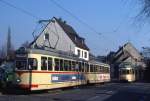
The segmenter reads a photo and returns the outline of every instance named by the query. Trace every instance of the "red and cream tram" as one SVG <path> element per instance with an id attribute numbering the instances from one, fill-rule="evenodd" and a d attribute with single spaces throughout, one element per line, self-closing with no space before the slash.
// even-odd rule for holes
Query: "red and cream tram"
<path id="1" fill-rule="evenodd" d="M 86 61 L 78 58 L 77 56 L 69 54 L 54 50 L 34 49 L 30 49 L 20 48 L 16 53 L 16 62 L 15 60 L 16 67 L 16 74 L 20 80 L 17 81 L 21 81 L 16 85 L 23 89 L 30 90 L 42 90 L 58 88 L 75 86 L 79 85 L 83 85 L 89 83 L 95 83 L 106 82 L 110 81 L 110 74 L 109 70 L 110 68 L 108 64 L 104 64 L 99 62 L 90 61 Z"/>

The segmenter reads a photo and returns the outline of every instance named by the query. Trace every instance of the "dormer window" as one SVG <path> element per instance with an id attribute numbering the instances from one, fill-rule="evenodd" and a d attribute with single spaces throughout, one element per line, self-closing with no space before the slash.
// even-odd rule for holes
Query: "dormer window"
<path id="1" fill-rule="evenodd" d="M 44 40 L 49 40 L 49 33 L 45 33 L 44 38 Z"/>
<path id="2" fill-rule="evenodd" d="M 84 52 L 84 58 L 87 58 L 87 52 Z"/>
<path id="3" fill-rule="evenodd" d="M 82 44 L 84 44 L 84 40 L 82 40 Z"/>
<path id="4" fill-rule="evenodd" d="M 75 42 L 77 40 L 75 35 Z"/>

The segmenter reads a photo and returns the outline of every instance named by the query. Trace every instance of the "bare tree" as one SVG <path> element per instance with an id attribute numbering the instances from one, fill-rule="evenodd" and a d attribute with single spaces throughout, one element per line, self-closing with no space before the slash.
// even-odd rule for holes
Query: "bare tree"
<path id="1" fill-rule="evenodd" d="M 27 41 L 26 41 L 20 46 L 27 48 L 28 48 L 30 43 Z"/>
<path id="2" fill-rule="evenodd" d="M 139 0 L 141 4 L 142 7 L 140 12 L 139 15 L 141 17 L 145 19 L 150 19 L 150 0 Z"/>

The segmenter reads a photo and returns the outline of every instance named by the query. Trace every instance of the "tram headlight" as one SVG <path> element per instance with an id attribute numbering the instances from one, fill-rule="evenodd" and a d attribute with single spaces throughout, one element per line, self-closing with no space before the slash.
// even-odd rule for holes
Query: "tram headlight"
<path id="1" fill-rule="evenodd" d="M 18 82 L 16 83 L 18 83 L 22 82 L 21 81 L 18 77 L 16 81 Z"/>

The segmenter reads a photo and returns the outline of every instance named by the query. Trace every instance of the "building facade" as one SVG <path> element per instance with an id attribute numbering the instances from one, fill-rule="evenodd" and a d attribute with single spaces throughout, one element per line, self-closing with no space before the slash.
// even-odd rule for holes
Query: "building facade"
<path id="1" fill-rule="evenodd" d="M 88 61 L 89 59 L 89 49 L 85 43 L 85 39 L 79 36 L 75 30 L 68 24 L 60 18 L 59 19 L 55 17 L 54 17 L 50 20 L 49 20 L 45 27 L 39 35 L 37 36 L 33 42 L 31 42 L 30 47 L 34 48 L 37 47 L 45 47 L 52 48 L 54 49 L 63 51 L 72 53 L 76 55 L 80 58 Z"/>
<path id="2" fill-rule="evenodd" d="M 144 74 L 145 64 L 143 60 L 143 57 L 137 49 L 129 42 L 127 43 L 118 49 L 117 53 L 116 51 L 115 53 L 113 61 L 113 72 L 114 70 L 113 74 L 114 78 L 118 78 L 119 74 L 119 70 L 120 66 L 127 63 L 131 65 L 131 67 L 132 67 L 138 71 L 136 72 L 138 72 L 136 76 L 137 76 L 138 79 L 143 79 L 143 74 L 144 76 L 143 72 Z"/>

